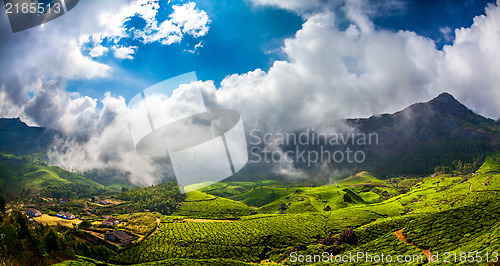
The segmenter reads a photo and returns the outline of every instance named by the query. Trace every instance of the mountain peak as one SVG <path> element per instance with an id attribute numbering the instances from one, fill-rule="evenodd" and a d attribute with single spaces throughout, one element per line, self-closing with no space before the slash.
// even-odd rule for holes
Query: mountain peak
<path id="1" fill-rule="evenodd" d="M 450 94 L 446 92 L 445 92 L 443 93 L 442 93 L 432 100 L 430 102 L 440 103 L 445 104 L 458 104 L 462 105 L 459 101 Z"/>
<path id="2" fill-rule="evenodd" d="M 472 120 L 477 121 L 481 120 L 482 121 L 486 119 L 479 115 L 475 114 L 469 109 L 461 103 L 450 94 L 445 92 L 441 94 L 427 103 L 423 103 L 432 107 L 434 110 L 444 114 L 445 113 L 449 114 L 456 118 L 472 121 Z"/>

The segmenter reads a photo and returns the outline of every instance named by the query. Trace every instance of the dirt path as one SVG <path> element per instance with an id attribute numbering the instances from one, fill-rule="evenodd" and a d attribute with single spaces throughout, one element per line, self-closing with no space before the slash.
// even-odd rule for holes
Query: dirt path
<path id="1" fill-rule="evenodd" d="M 469 191 L 470 192 L 472 192 L 472 184 L 470 184 Z"/>
<path id="2" fill-rule="evenodd" d="M 405 243 L 414 247 L 418 250 L 421 250 L 427 258 L 430 263 L 433 255 L 430 250 L 426 249 L 420 249 L 415 245 L 413 243 L 409 243 L 407 239 L 403 234 L 402 231 L 403 231 L 402 229 L 395 232 L 396 237 Z"/>
<path id="3" fill-rule="evenodd" d="M 155 223 L 156 223 L 156 227 L 155 230 L 148 236 L 152 236 L 153 235 L 158 231 L 161 220 L 158 218 L 156 218 Z"/>

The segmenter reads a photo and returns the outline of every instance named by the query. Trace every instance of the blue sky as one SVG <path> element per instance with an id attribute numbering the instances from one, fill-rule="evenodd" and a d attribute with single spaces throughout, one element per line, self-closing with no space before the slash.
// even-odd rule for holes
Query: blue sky
<path id="1" fill-rule="evenodd" d="M 454 28 L 469 27 L 472 23 L 472 19 L 476 16 L 484 14 L 484 9 L 487 4 L 496 2 L 491 0 L 484 1 L 464 0 L 416 0 L 407 2 L 405 9 L 401 12 L 397 12 L 376 18 L 375 23 L 381 27 L 393 30 L 399 30 L 401 29 L 413 31 L 420 35 L 428 37 L 434 40 L 439 48 L 446 44 L 451 44 L 454 39 L 446 40 L 439 28 L 449 27 L 452 32 L 451 38 L 453 35 Z"/>
<path id="2" fill-rule="evenodd" d="M 217 87 L 227 75 L 247 73 L 258 68 L 267 71 L 274 61 L 287 59 L 280 50 L 285 38 L 293 37 L 301 27 L 304 20 L 297 12 L 270 6 L 257 6 L 247 1 L 241 0 L 217 1 L 195 1 L 197 8 L 206 12 L 210 18 L 209 31 L 205 36 L 197 38 L 187 36 L 181 42 L 166 46 L 159 43 L 143 44 L 130 38 L 120 40 L 121 43 L 139 46 L 133 60 L 118 60 L 109 54 L 95 60 L 113 66 L 115 73 L 112 78 L 97 78 L 89 80 L 67 80 L 67 90 L 97 98 L 102 98 L 105 91 L 109 91 L 114 94 L 123 96 L 128 100 L 139 90 L 171 77 L 195 70 L 200 80 L 213 80 Z M 379 14 L 373 14 L 373 21 L 378 28 L 392 31 L 409 30 L 434 40 L 439 48 L 452 42 L 454 28 L 467 27 L 472 24 L 472 18 L 483 13 L 486 3 L 491 1 L 460 1 L 450 0 L 432 1 L 416 0 L 403 2 L 404 4 L 391 10 L 378 10 Z M 158 21 L 162 21 L 172 12 L 171 5 L 182 3 L 184 1 L 161 1 Z M 144 20 L 136 17 L 126 24 L 128 28 L 144 26 Z M 200 42 L 204 45 L 194 53 L 187 52 Z M 451 39 L 447 39 L 442 29 L 449 28 Z"/>
<path id="3" fill-rule="evenodd" d="M 115 65 L 117 72 L 113 79 L 103 78 L 98 78 L 94 80 L 80 80 L 68 81 L 68 89 L 86 95 L 101 98 L 105 91 L 110 91 L 115 94 L 125 96 L 127 100 L 140 90 L 165 79 L 192 71 L 196 71 L 199 80 L 213 80 L 217 85 L 228 75 L 245 73 L 259 68 L 267 71 L 275 59 L 285 59 L 279 49 L 283 44 L 284 39 L 291 37 L 300 29 L 304 20 L 296 14 L 288 11 L 271 7 L 256 7 L 245 1 L 238 0 L 220 1 L 194 1 L 199 9 L 206 11 L 211 20 L 209 33 L 201 38 L 186 37 L 179 43 L 166 46 L 158 43 L 144 45 L 131 39 L 121 41 L 140 47 L 132 60 L 117 60 L 111 56 L 106 56 L 97 60 L 107 64 Z M 158 21 L 164 20 L 172 10 L 167 1 L 162 1 Z M 141 18 L 134 18 L 131 23 L 126 24 L 130 27 L 135 27 L 145 24 Z M 203 47 L 194 53 L 186 52 L 200 42 L 204 43 Z M 180 1 L 171 1 L 171 5 Z"/>

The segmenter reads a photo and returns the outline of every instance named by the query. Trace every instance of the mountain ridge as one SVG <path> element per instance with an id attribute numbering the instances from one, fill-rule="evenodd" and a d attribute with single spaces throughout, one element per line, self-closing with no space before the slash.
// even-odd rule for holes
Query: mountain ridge
<path id="1" fill-rule="evenodd" d="M 25 155 L 39 153 L 45 154 L 50 146 L 54 138 L 63 134 L 58 131 L 42 127 L 30 127 L 19 118 L 0 118 L 0 151 L 11 154 L 18 155 Z"/>
<path id="2" fill-rule="evenodd" d="M 321 149 L 330 151 L 350 149 L 355 151 L 360 150 L 366 154 L 366 160 L 359 164 L 339 163 L 330 163 L 328 168 L 332 171 L 339 170 L 343 171 L 348 170 L 347 175 L 366 170 L 381 176 L 412 175 L 427 175 L 433 173 L 436 166 L 449 166 L 457 162 L 479 165 L 476 158 L 482 158 L 490 152 L 500 148 L 500 134 L 494 120 L 476 114 L 458 101 L 450 93 L 443 93 L 429 101 L 412 104 L 400 111 L 390 114 L 374 115 L 368 118 L 356 118 L 342 120 L 356 132 L 366 134 L 377 133 L 378 140 L 377 144 L 360 147 L 348 144 L 344 145 L 309 145 L 306 150 L 311 150 L 321 153 Z M 314 127 L 318 133 L 336 127 L 336 123 L 325 123 Z M 283 146 L 285 152 L 296 150 L 296 146 Z M 305 169 L 304 165 L 295 165 L 300 168 Z M 305 129 L 301 129 L 295 133 L 302 133 Z"/>

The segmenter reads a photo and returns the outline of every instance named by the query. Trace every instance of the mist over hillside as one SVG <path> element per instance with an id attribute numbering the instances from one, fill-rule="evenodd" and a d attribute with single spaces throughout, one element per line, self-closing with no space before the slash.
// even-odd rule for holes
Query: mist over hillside
<path id="1" fill-rule="evenodd" d="M 346 119 L 340 122 L 329 122 L 310 126 L 287 134 L 275 134 L 269 137 L 263 133 L 253 138 L 255 145 L 250 147 L 250 159 L 259 162 L 262 168 L 274 170 L 278 173 L 300 173 L 307 176 L 346 176 L 364 170 L 369 170 L 380 176 L 413 175 L 426 175 L 434 172 L 436 167 L 445 166 L 450 168 L 454 164 L 474 164 L 473 168 L 478 168 L 484 155 L 498 148 L 500 133 L 496 122 L 473 112 L 448 93 L 444 93 L 428 102 L 414 104 L 394 114 L 375 115 L 369 118 Z M 255 164 L 250 172 L 258 170 Z"/>
<path id="2" fill-rule="evenodd" d="M 448 93 L 444 93 L 428 102 L 414 104 L 394 114 L 375 115 L 369 118 L 358 118 L 324 123 L 281 134 L 273 134 L 263 131 L 247 133 L 249 161 L 242 171 L 231 178 L 230 180 L 257 179 L 261 176 L 280 178 L 318 176 L 328 179 L 338 179 L 359 171 L 368 170 L 380 176 L 411 175 L 424 175 L 433 173 L 436 167 L 450 167 L 458 162 L 462 164 L 471 164 L 472 168 L 479 166 L 485 154 L 498 148 L 499 139 L 498 122 L 474 113 Z M 0 134 L 3 152 L 18 154 L 47 153 L 51 147 L 60 150 L 57 143 L 69 143 L 61 133 L 48 129 L 28 126 L 19 119 L 0 119 Z M 105 184 L 121 181 L 138 185 L 144 184 L 137 180 L 133 180 L 129 171 L 118 167 L 122 163 L 114 164 L 113 160 L 101 156 L 103 161 L 100 168 L 85 171 L 92 180 Z M 169 157 L 157 157 L 148 160 L 156 184 L 174 179 L 174 175 Z M 73 143 L 81 145 L 82 140 Z"/>

